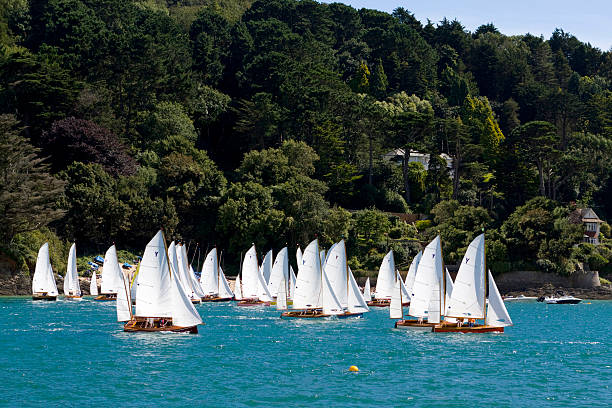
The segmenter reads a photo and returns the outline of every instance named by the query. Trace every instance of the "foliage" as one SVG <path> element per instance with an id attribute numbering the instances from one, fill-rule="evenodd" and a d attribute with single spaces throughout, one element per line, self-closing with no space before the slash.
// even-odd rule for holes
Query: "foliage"
<path id="1" fill-rule="evenodd" d="M 528 34 L 507 36 L 489 22 L 470 32 L 457 19 L 423 24 L 402 7 L 392 13 L 314 1 L 190 0 L 12 0 L 0 0 L 0 111 L 1 119 L 3 143 L 0 158 L 17 163 L 17 173 L 0 168 L 6 177 L 0 186 L 0 209 L 5 219 L 0 246 L 17 259 L 30 259 L 42 236 L 31 239 L 48 225 L 57 238 L 54 245 L 77 238 L 81 253 L 98 253 L 114 240 L 120 248 L 139 251 L 161 225 L 170 236 L 225 248 L 230 268 L 236 268 L 239 255 L 254 241 L 259 249 L 306 244 L 317 235 L 324 246 L 345 237 L 353 269 L 375 269 L 387 250 L 393 249 L 399 262 L 408 263 L 420 243 L 442 234 L 446 262 L 458 262 L 470 240 L 486 227 L 488 258 L 498 271 L 529 267 L 565 273 L 584 265 L 610 270 L 609 227 L 602 226 L 602 244 L 595 248 L 580 244 L 580 228 L 566 220 L 571 203 L 594 208 L 603 220 L 612 216 L 612 52 L 600 50 L 559 29 L 546 38 Z M 410 226 L 383 212 L 424 214 L 427 220 Z M 13 250 L 9 243 L 25 236 L 29 243 Z"/>

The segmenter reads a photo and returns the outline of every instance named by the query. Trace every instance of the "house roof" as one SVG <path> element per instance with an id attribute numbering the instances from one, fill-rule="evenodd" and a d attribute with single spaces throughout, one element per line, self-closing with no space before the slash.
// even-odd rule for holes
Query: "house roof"
<path id="1" fill-rule="evenodd" d="M 603 221 L 597 215 L 592 208 L 578 208 L 570 213 L 569 218 L 571 222 L 576 223 L 584 223 L 588 222 L 603 223 Z"/>

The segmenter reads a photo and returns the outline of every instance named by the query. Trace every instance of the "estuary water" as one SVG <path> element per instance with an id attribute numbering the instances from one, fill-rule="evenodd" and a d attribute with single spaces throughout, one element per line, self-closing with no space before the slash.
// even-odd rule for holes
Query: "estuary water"
<path id="1" fill-rule="evenodd" d="M 0 406 L 102 406 L 106 407 L 143 406 L 334 406 L 503 407 L 608 407 L 612 405 L 612 301 L 586 301 L 577 305 L 547 305 L 539 303 L 515 303 L 506 305 L 515 325 L 502 334 L 434 334 L 393 329 L 393 320 L 388 319 L 388 309 L 375 309 L 362 319 L 318 321 L 280 320 L 278 311 L 269 307 L 236 307 L 234 303 L 212 303 L 196 306 L 205 322 L 198 335 L 163 333 L 126 334 L 115 320 L 115 302 L 74 301 L 38 302 L 23 297 L 0 299 Z M 358 374 L 347 371 L 352 364 L 360 367 Z"/>

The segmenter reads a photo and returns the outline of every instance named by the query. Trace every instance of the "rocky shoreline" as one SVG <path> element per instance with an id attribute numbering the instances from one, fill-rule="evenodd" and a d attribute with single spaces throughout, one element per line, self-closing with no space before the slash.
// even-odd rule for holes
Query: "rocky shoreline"
<path id="1" fill-rule="evenodd" d="M 612 300 L 612 286 L 608 285 L 604 285 L 593 288 L 578 288 L 558 287 L 548 284 L 550 285 L 545 285 L 539 288 L 528 289 L 519 291 L 510 291 L 502 294 L 505 296 L 512 296 L 514 297 L 520 295 L 537 297 L 544 296 L 549 296 L 561 291 L 565 293 L 582 299 L 595 300 Z"/>

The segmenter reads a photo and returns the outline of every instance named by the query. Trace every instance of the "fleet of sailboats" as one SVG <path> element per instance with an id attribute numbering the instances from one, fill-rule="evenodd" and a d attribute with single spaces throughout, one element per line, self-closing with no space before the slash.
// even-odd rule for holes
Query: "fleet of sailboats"
<path id="1" fill-rule="evenodd" d="M 288 248 L 284 247 L 274 257 L 271 249 L 259 265 L 255 244 L 245 254 L 232 291 L 220 265 L 217 249 L 213 248 L 205 257 L 199 279 L 188 259 L 184 244 L 172 242 L 167 247 L 163 231 L 159 231 L 147 245 L 135 275 L 125 274 L 118 261 L 115 244 L 106 251 L 101 276 L 101 293 L 98 294 L 98 274 L 93 270 L 90 282 L 90 293 L 97 300 L 116 300 L 117 321 L 124 322 L 125 332 L 148 331 L 172 331 L 196 333 L 202 321 L 193 304 L 203 301 L 237 300 L 239 306 L 275 305 L 282 318 L 338 318 L 361 317 L 370 310 L 368 306 L 389 306 L 389 317 L 396 320 L 395 328 L 468 333 L 504 332 L 504 328 L 513 324 L 490 271 L 486 269 L 485 239 L 483 233 L 475 238 L 468 247 L 454 282 L 444 265 L 441 240 L 438 236 L 413 258 L 404 281 L 396 268 L 392 250 L 386 254 L 379 269 L 376 290 L 373 297 L 368 277 L 362 293 L 349 266 L 345 243 L 342 239 L 327 250 L 320 248 L 318 240 L 313 240 L 303 251 L 298 247 L 296 253 L 297 277 L 290 263 Z M 56 300 L 58 293 L 49 257 L 49 246 L 46 242 L 39 250 L 32 285 L 33 300 Z M 71 299 L 82 298 L 76 263 L 76 246 L 71 244 L 64 283 L 64 297 Z"/>

